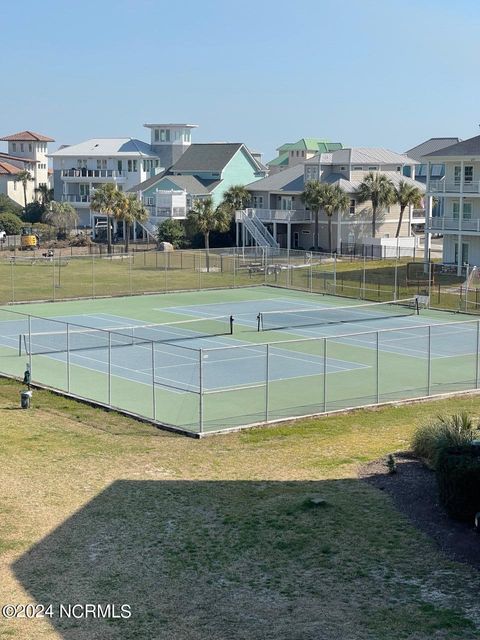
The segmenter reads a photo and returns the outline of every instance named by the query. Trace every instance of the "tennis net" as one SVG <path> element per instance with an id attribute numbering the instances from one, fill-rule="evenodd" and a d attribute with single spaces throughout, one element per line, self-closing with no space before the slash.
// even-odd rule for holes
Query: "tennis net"
<path id="1" fill-rule="evenodd" d="M 95 328 L 83 327 L 66 323 L 61 330 L 41 332 L 21 333 L 19 339 L 19 354 L 36 355 L 95 349 L 107 349 L 111 347 L 121 347 L 144 344 L 153 342 L 158 343 L 168 342 L 175 343 L 187 340 L 233 334 L 233 316 L 218 316 L 220 317 L 204 318 L 158 324 L 153 324 L 108 328 Z"/>
<path id="2" fill-rule="evenodd" d="M 262 331 L 328 324 L 337 324 L 406 316 L 418 314 L 419 310 L 417 298 L 375 303 L 369 303 L 339 307 L 317 308 L 260 312 L 257 317 L 258 323 L 258 331 Z"/>

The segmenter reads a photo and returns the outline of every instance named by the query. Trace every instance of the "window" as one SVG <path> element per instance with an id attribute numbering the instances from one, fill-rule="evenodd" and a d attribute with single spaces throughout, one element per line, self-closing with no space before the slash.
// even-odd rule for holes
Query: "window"
<path id="1" fill-rule="evenodd" d="M 32 152 L 32 145 L 33 144 L 29 143 L 29 152 Z"/>
<path id="2" fill-rule="evenodd" d="M 166 132 L 166 141 L 169 142 L 170 142 L 171 139 L 170 134 L 171 133 L 169 129 L 167 129 Z"/>
<path id="3" fill-rule="evenodd" d="M 263 209 L 263 196 L 253 196 L 252 200 L 253 206 L 253 208 Z"/>
<path id="4" fill-rule="evenodd" d="M 441 164 L 435 164 L 431 166 L 431 176 L 434 177 L 441 177 L 441 176 L 443 172 L 443 165 Z"/>
<path id="5" fill-rule="evenodd" d="M 143 200 L 144 204 L 148 206 L 152 206 L 155 204 L 153 196 L 147 196 L 143 198 Z"/>
<path id="6" fill-rule="evenodd" d="M 22 143 L 21 142 L 20 147 L 21 152 L 25 151 L 24 150 L 24 144 Z"/>
<path id="7" fill-rule="evenodd" d="M 468 202 L 464 202 L 463 207 L 463 220 L 471 220 L 472 216 L 472 203 Z M 452 211 L 453 219 L 458 220 L 459 218 L 460 207 L 460 203 L 458 201 L 452 203 Z"/>
<path id="8" fill-rule="evenodd" d="M 351 198 L 349 208 L 349 213 L 352 215 L 356 214 L 355 213 L 356 202 L 353 198 L 352 200 Z"/>
<path id="9" fill-rule="evenodd" d="M 117 170 L 120 172 L 122 172 L 123 168 L 123 164 L 122 160 L 117 160 Z"/>
<path id="10" fill-rule="evenodd" d="M 462 246 L 461 251 L 460 262 L 463 266 L 463 264 L 468 264 L 468 259 L 469 247 L 468 243 L 462 243 L 461 248 Z M 454 261 L 458 264 L 458 243 L 455 243 L 455 257 Z"/>
<path id="11" fill-rule="evenodd" d="M 341 166 L 340 169 L 342 171 L 346 171 L 346 167 L 345 166 Z"/>
<path id="12" fill-rule="evenodd" d="M 362 171 L 363 169 L 363 167 L 361 166 L 354 166 L 353 169 L 355 171 Z"/>
<path id="13" fill-rule="evenodd" d="M 159 129 L 154 129 L 154 141 L 158 142 L 159 140 Z"/>
<path id="14" fill-rule="evenodd" d="M 401 170 L 401 166 L 397 166 L 396 169 L 397 172 L 400 172 Z"/>
<path id="15" fill-rule="evenodd" d="M 422 176 L 426 176 L 426 165 L 422 164 L 420 165 L 418 165 L 415 169 L 415 175 L 419 177 Z"/>
<path id="16" fill-rule="evenodd" d="M 12 151 L 16 151 L 16 143 L 12 143 Z"/>
<path id="17" fill-rule="evenodd" d="M 379 167 L 377 166 L 369 166 L 368 169 L 368 171 L 378 171 L 379 169 Z"/>
<path id="18" fill-rule="evenodd" d="M 107 169 L 107 160 L 105 159 L 97 159 L 97 170 Z"/>
<path id="19" fill-rule="evenodd" d="M 473 165 L 464 165 L 464 184 L 468 184 L 473 182 Z M 458 166 L 454 166 L 454 183 L 458 186 L 461 180 L 461 166 L 456 165 Z"/>
<path id="20" fill-rule="evenodd" d="M 77 168 L 81 169 L 82 168 L 86 168 L 87 166 L 87 160 L 85 159 L 77 159 Z"/>
<path id="21" fill-rule="evenodd" d="M 79 194 L 82 196 L 88 196 L 90 192 L 90 189 L 88 184 L 80 184 L 79 187 Z"/>
<path id="22" fill-rule="evenodd" d="M 131 160 L 128 160 L 127 166 L 128 170 L 128 172 L 136 172 L 137 170 L 137 160 L 135 159 Z"/>

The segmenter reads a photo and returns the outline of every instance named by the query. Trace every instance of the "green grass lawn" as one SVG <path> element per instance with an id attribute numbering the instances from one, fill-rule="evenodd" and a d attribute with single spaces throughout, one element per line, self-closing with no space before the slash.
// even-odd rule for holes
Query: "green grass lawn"
<path id="1" fill-rule="evenodd" d="M 0 603 L 128 603 L 132 610 L 131 620 L 1 620 L 1 638 L 88 640 L 169 639 L 181 640 L 270 639 L 307 640 L 320 638 L 357 640 L 410 639 L 475 639 L 480 633 L 478 598 L 479 571 L 448 560 L 393 507 L 388 496 L 357 479 L 358 464 L 408 447 L 414 426 L 440 413 L 464 410 L 480 416 L 480 398 L 475 396 L 333 416 L 195 441 L 156 430 L 147 425 L 44 392 L 35 391 L 31 411 L 17 409 L 20 386 L 3 379 L 0 383 Z M 325 506 L 310 507 L 309 497 L 320 496 L 327 501 Z"/>

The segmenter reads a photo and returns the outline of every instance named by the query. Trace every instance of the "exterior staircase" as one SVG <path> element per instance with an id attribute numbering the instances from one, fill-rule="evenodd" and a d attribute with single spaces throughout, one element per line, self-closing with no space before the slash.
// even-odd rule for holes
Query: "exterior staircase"
<path id="1" fill-rule="evenodd" d="M 240 212 L 240 221 L 245 227 L 257 246 L 270 248 L 273 249 L 279 249 L 280 245 L 269 231 L 265 225 L 261 222 L 252 209 L 247 209 Z"/>

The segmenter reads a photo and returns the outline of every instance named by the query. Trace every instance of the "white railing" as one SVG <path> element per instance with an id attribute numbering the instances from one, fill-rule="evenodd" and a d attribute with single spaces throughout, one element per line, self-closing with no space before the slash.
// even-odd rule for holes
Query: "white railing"
<path id="1" fill-rule="evenodd" d="M 425 209 L 413 209 L 412 214 L 412 219 L 417 219 L 421 218 L 424 219 L 425 217 Z"/>
<path id="2" fill-rule="evenodd" d="M 263 222 L 277 222 L 281 223 L 292 222 L 309 222 L 313 221 L 313 215 L 311 211 L 301 210 L 287 210 L 265 209 L 256 208 L 254 209 L 249 208 L 245 210 L 248 216 L 250 214 L 258 216 L 256 217 Z M 236 212 L 236 220 L 241 221 L 241 212 Z"/>
<path id="3" fill-rule="evenodd" d="M 96 178 L 100 179 L 105 178 L 112 178 L 114 179 L 125 178 L 127 172 L 107 169 L 88 169 L 85 168 L 81 169 L 77 169 L 61 170 L 61 178 Z"/>
<path id="4" fill-rule="evenodd" d="M 429 192 L 434 193 L 480 193 L 480 181 L 476 181 L 464 182 L 463 185 L 458 181 L 448 181 L 444 178 L 437 180 L 430 180 L 429 187 Z"/>
<path id="5" fill-rule="evenodd" d="M 460 226 L 460 220 L 456 218 L 433 217 L 428 222 L 428 228 L 437 231 L 453 231 L 480 232 L 480 218 L 468 219 L 463 219 Z"/>

